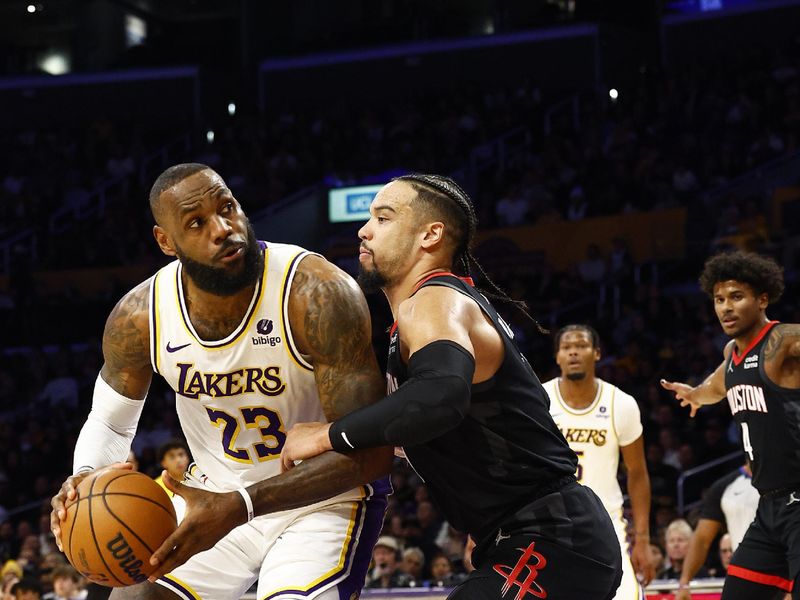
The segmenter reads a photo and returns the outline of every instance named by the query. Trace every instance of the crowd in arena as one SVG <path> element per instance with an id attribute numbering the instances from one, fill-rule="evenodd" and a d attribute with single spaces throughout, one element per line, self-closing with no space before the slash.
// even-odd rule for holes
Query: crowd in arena
<path id="1" fill-rule="evenodd" d="M 44 222 L 56 207 L 82 202 L 92 187 L 105 178 L 131 176 L 131 183 L 102 218 L 45 243 L 37 263 L 19 262 L 1 310 L 8 321 L 21 318 L 19 308 L 58 310 L 24 346 L 3 348 L 0 369 L 0 573 L 5 599 L 15 581 L 54 600 L 78 600 L 83 583 L 57 550 L 49 527 L 49 500 L 72 468 L 70 452 L 89 408 L 95 378 L 102 363 L 98 330 L 70 344 L 48 346 L 47 330 L 59 327 L 59 319 L 75 319 L 79 308 L 104 316 L 122 291 L 111 284 L 100 298 L 48 297 L 48 291 L 31 289 L 30 269 L 158 264 L 157 248 L 150 238 L 145 192 L 134 176 L 145 145 L 135 126 L 100 122 L 79 137 L 70 131 L 19 131 L 4 138 L 0 157 L 9 165 L 0 192 L 0 235 Z M 725 68 L 699 68 L 694 72 L 644 82 L 615 103 L 604 98 L 581 101 L 579 130 L 558 121 L 550 136 L 535 136 L 529 148 L 499 170 L 492 169 L 477 180 L 476 199 L 486 226 L 516 226 L 549 220 L 570 220 L 680 205 L 697 209 L 702 193 L 770 160 L 797 152 L 800 141 L 800 55 L 749 53 Z M 720 362 L 724 338 L 709 303 L 692 284 L 702 264 L 702 252 L 678 263 L 637 264 L 621 237 L 608 254 L 590 246 L 585 260 L 560 273 L 543 256 L 534 264 L 501 263 L 493 278 L 515 298 L 526 300 L 541 323 L 550 329 L 572 322 L 589 322 L 600 332 L 603 351 L 597 374 L 635 397 L 640 406 L 652 493 L 652 548 L 661 578 L 678 578 L 696 514 L 679 515 L 676 485 L 681 472 L 738 451 L 739 441 L 726 404 L 708 407 L 695 420 L 658 386 L 660 377 L 695 383 Z M 376 110 L 342 106 L 323 113 L 284 114 L 266 122 L 240 117 L 218 131 L 215 143 L 198 150 L 197 157 L 220 171 L 234 191 L 242 190 L 249 212 L 323 178 L 332 184 L 359 183 L 367 174 L 420 165 L 431 171 L 452 172 L 464 164 L 468 150 L 513 127 L 541 127 L 544 100 L 534 84 L 525 83 L 509 89 L 462 91 L 456 100 L 406 99 Z M 397 459 L 392 478 L 394 491 L 366 587 L 452 586 L 469 570 L 467 539 L 439 517 L 423 483 L 403 460 Z M 708 229 L 704 253 L 734 243 L 775 254 L 781 245 L 764 218 L 765 197 L 735 198 Z M 151 389 L 133 446 L 139 470 L 155 477 L 160 473 L 156 449 L 181 434 L 169 389 L 158 380 Z M 501 307 L 542 382 L 558 375 L 550 338 L 539 333 L 521 312 Z M 787 301 L 769 310 L 770 318 L 800 323 L 800 308 Z M 685 488 L 690 501 L 698 500 L 713 476 Z M 725 563 L 712 555 L 707 566 L 710 573 L 724 573 Z M 609 287 L 615 288 L 616 306 L 597 300 Z M 789 276 L 785 298 L 795 298 L 799 285 Z M 375 330 L 384 332 L 386 313 L 378 309 Z"/>

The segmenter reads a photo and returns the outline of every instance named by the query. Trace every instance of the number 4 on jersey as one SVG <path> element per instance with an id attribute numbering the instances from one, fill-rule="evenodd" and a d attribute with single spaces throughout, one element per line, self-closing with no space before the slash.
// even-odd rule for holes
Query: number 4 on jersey
<path id="1" fill-rule="evenodd" d="M 743 422 L 741 423 L 742 431 L 742 436 L 743 448 L 749 457 L 750 461 L 754 460 L 753 448 L 751 444 L 749 433 L 749 429 L 747 423 Z"/>

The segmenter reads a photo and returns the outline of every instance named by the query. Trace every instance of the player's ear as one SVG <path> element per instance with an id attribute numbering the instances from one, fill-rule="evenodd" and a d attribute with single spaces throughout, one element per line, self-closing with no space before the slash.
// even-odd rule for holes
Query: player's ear
<path id="1" fill-rule="evenodd" d="M 176 252 L 169 237 L 164 229 L 157 225 L 153 226 L 153 235 L 161 250 L 166 256 L 176 256 Z"/>
<path id="2" fill-rule="evenodd" d="M 757 298 L 758 305 L 760 310 L 766 310 L 769 304 L 769 294 L 765 292 L 758 295 Z"/>
<path id="3" fill-rule="evenodd" d="M 594 348 L 594 350 L 595 362 L 599 361 L 602 357 L 601 350 L 599 346 L 598 346 Z"/>
<path id="4" fill-rule="evenodd" d="M 444 232 L 444 223 L 437 221 L 426 224 L 422 236 L 422 248 L 430 248 L 443 240 Z"/>

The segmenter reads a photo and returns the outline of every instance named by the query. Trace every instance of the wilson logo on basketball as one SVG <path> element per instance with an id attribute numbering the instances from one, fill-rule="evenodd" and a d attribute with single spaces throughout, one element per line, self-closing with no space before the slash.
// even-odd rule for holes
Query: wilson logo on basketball
<path id="1" fill-rule="evenodd" d="M 117 536 L 106 544 L 106 546 L 122 570 L 136 583 L 140 583 L 146 580 L 148 577 L 139 570 L 143 565 L 142 561 L 136 558 L 131 547 L 120 531 Z"/>

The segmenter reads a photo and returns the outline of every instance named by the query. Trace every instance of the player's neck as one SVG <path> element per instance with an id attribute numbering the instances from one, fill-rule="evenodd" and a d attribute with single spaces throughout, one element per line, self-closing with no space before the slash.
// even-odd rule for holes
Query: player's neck
<path id="1" fill-rule="evenodd" d="M 243 318 L 252 300 L 257 282 L 252 283 L 236 293 L 229 296 L 221 296 L 203 290 L 196 285 L 188 275 L 182 273 L 184 296 L 188 306 L 190 318 L 194 312 L 204 315 L 212 314 L 222 318 Z"/>
<path id="2" fill-rule="evenodd" d="M 737 352 L 741 353 L 750 346 L 754 339 L 758 336 L 769 321 L 769 320 L 764 313 L 747 331 L 736 337 L 734 339 L 736 346 Z"/>
<path id="3" fill-rule="evenodd" d="M 597 396 L 599 382 L 593 374 L 587 374 L 587 376 L 579 380 L 572 380 L 562 376 L 558 379 L 559 393 L 568 406 L 575 409 L 584 409 L 591 405 Z"/>
<path id="4" fill-rule="evenodd" d="M 412 270 L 409 274 L 404 277 L 398 282 L 382 289 L 389 302 L 393 316 L 396 320 L 398 313 L 399 307 L 402 302 L 411 297 L 425 280 L 438 273 L 449 273 L 449 269 L 438 267 L 437 268 Z"/>

